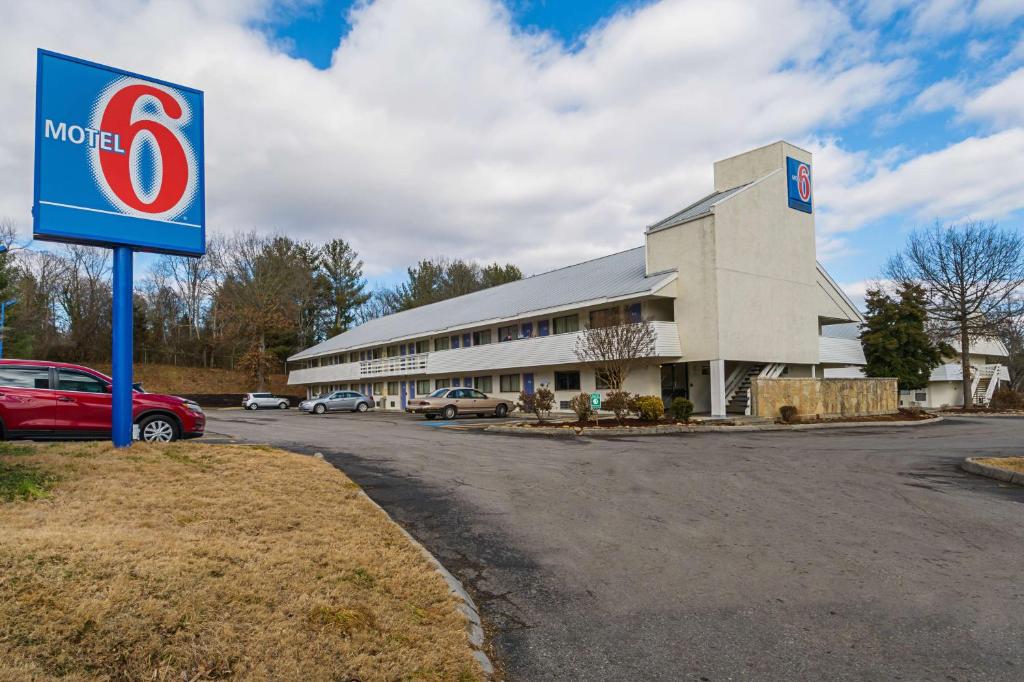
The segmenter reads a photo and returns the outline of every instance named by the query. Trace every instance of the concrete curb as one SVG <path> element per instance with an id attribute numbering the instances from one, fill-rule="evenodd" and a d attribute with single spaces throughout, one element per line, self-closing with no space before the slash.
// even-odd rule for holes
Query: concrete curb
<path id="1" fill-rule="evenodd" d="M 1013 484 L 1024 486 L 1024 473 L 1020 472 L 1016 472 L 978 462 L 976 458 L 967 458 L 961 465 L 962 469 L 970 473 Z"/>
<path id="2" fill-rule="evenodd" d="M 988 419 L 1024 418 L 1024 413 L 942 413 L 941 416 L 947 418 L 952 418 L 956 419 L 961 418 L 990 418 Z"/>
<path id="3" fill-rule="evenodd" d="M 556 438 L 573 438 L 591 436 L 639 436 L 710 432 L 715 433 L 753 432 L 768 431 L 796 431 L 826 429 L 912 427 L 928 425 L 943 422 L 943 416 L 925 420 L 889 422 L 854 422 L 820 423 L 786 425 L 782 424 L 719 426 L 693 426 L 671 425 L 648 427 L 617 427 L 594 429 L 587 428 L 580 430 L 571 428 L 549 427 L 522 427 L 497 425 L 486 427 L 484 431 L 511 435 Z"/>
<path id="4" fill-rule="evenodd" d="M 364 492 L 360 489 L 362 496 L 375 506 L 390 519 L 400 531 L 422 554 L 425 558 L 440 574 L 448 585 L 450 592 L 456 595 L 462 602 L 459 608 L 466 619 L 467 632 L 474 656 L 480 665 L 486 677 L 491 678 L 494 673 L 494 667 L 484 649 L 485 639 L 482 623 L 477 606 L 460 581 L 447 569 L 440 562 L 432 553 L 399 524 L 378 504 Z"/>
<path id="5" fill-rule="evenodd" d="M 480 665 L 486 678 L 490 679 L 494 673 L 494 667 L 484 649 L 485 639 L 482 623 L 477 606 L 460 581 L 447 569 L 440 562 L 428 549 L 392 518 L 388 512 L 371 498 L 360 487 L 359 494 L 385 515 L 423 556 L 442 577 L 448 586 L 451 593 L 457 596 L 461 602 L 459 609 L 466 619 L 467 634 L 473 651 L 473 655 Z M 315 452 L 314 457 L 322 460 L 324 455 Z"/>

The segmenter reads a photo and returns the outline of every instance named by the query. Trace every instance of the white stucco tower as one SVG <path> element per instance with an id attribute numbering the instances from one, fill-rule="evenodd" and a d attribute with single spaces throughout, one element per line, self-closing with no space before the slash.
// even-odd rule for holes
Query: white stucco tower
<path id="1" fill-rule="evenodd" d="M 857 313 L 816 262 L 810 152 L 782 141 L 714 163 L 714 192 L 697 203 L 649 227 L 646 234 L 647 273 L 677 268 L 678 274 L 675 308 L 683 356 L 688 363 L 709 363 L 690 373 L 690 387 L 698 406 L 706 389 L 707 407 L 713 415 L 725 415 L 731 387 L 741 380 L 741 372 L 771 364 L 783 365 L 786 371 L 814 371 L 819 362 L 819 335 L 821 323 L 859 320 Z"/>

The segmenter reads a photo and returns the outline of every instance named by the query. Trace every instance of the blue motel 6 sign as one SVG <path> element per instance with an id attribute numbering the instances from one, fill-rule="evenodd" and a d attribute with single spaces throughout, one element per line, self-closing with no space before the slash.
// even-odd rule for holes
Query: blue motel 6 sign
<path id="1" fill-rule="evenodd" d="M 195 256 L 205 254 L 205 213 L 203 155 L 203 95 L 201 91 L 40 49 L 37 56 L 33 230 L 37 239 L 113 248 L 111 435 L 115 447 L 129 447 L 133 437 L 133 256 L 135 250 Z"/>
<path id="2" fill-rule="evenodd" d="M 188 255 L 202 255 L 205 251 L 205 213 L 203 159 L 203 95 L 201 91 L 40 49 L 37 56 L 37 90 L 35 136 L 35 191 L 33 211 L 35 238 Z"/>
<path id="3" fill-rule="evenodd" d="M 810 164 L 791 157 L 786 157 L 786 164 L 788 195 L 788 204 L 791 208 L 808 213 L 812 213 L 812 185 Z"/>

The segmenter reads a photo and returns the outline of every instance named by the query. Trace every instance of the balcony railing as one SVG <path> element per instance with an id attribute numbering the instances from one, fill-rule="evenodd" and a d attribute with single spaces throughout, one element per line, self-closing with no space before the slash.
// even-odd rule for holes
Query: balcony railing
<path id="1" fill-rule="evenodd" d="M 427 373 L 429 353 L 417 354 L 376 359 L 358 362 L 359 376 L 364 377 L 396 376 Z"/>
<path id="2" fill-rule="evenodd" d="M 576 341 L 583 332 L 575 332 L 494 343 L 464 348 L 295 370 L 289 373 L 288 384 L 293 385 L 358 381 L 362 379 L 424 375 L 452 375 L 555 365 L 570 365 L 580 363 L 575 351 Z M 654 358 L 677 358 L 681 356 L 677 325 L 673 322 L 653 322 L 656 338 Z"/>

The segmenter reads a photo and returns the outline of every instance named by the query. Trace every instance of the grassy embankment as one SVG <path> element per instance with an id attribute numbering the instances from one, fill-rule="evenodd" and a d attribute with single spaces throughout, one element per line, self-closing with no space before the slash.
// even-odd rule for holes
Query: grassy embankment
<path id="1" fill-rule="evenodd" d="M 244 393 L 257 390 L 251 381 L 240 371 L 139 363 L 134 365 L 133 375 L 136 382 L 142 382 L 146 390 L 150 392 L 176 394 L 207 394 Z M 279 395 L 295 395 L 304 394 L 304 389 L 287 386 L 287 374 L 274 374 L 269 377 L 269 384 L 265 389 Z M 109 375 L 111 371 L 110 364 L 94 364 L 94 368 Z"/>
<path id="2" fill-rule="evenodd" d="M 162 680 L 248 679 L 475 680 L 481 676 L 471 653 L 463 619 L 444 582 L 403 535 L 341 472 L 319 460 L 264 447 L 220 446 L 192 443 L 140 444 L 119 453 L 106 444 L 0 444 L 0 679 L 139 679 Z"/>

